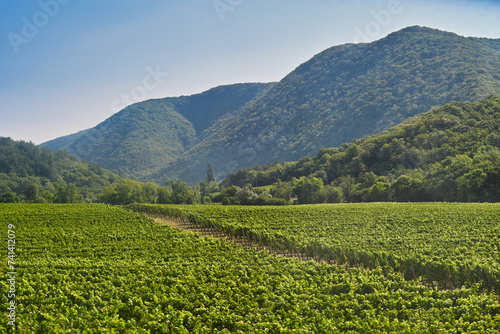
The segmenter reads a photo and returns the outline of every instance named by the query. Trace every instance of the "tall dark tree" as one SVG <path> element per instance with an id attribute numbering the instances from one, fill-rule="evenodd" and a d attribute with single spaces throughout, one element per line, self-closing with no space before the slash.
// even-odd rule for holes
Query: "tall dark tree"
<path id="1" fill-rule="evenodd" d="M 209 162 L 207 169 L 207 182 L 215 182 L 216 180 L 214 171 L 213 166 Z"/>
<path id="2" fill-rule="evenodd" d="M 37 200 L 38 196 L 39 188 L 38 184 L 34 183 L 30 183 L 27 187 L 24 192 L 25 198 L 26 196 L 26 201 L 30 202 L 34 202 Z"/>

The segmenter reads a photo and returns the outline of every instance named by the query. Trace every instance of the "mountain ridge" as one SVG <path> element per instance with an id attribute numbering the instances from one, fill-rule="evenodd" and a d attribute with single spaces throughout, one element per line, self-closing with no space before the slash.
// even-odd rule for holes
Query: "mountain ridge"
<path id="1" fill-rule="evenodd" d="M 266 110 L 247 110 L 231 123 L 225 125 L 225 130 L 245 138 L 242 146 L 224 146 L 225 154 L 211 152 L 211 147 L 221 146 L 218 133 L 204 142 L 196 152 L 190 152 L 154 176 L 160 178 L 170 170 L 179 170 L 190 161 L 206 156 L 194 174 L 192 166 L 178 175 L 189 180 L 201 175 L 204 164 L 211 162 L 216 170 L 227 172 L 254 164 L 264 164 L 270 161 L 291 161 L 313 153 L 323 147 L 337 146 L 353 139 L 376 133 L 400 123 L 406 118 L 453 101 L 479 100 L 489 95 L 498 95 L 500 91 L 500 40 L 462 37 L 456 34 L 423 27 L 409 27 L 372 43 L 337 45 L 320 53 L 281 80 L 262 100 Z M 482 59 L 475 59 L 474 55 L 483 43 L 491 43 L 494 48 L 492 52 L 494 56 L 494 66 Z M 252 131 L 244 128 L 250 121 L 261 119 L 259 129 L 268 129 L 278 140 L 269 140 L 266 133 L 252 137 Z M 422 80 L 424 70 L 432 73 L 436 66 L 441 68 L 432 80 Z M 230 162 L 225 165 L 210 161 L 209 157 L 217 154 Z M 337 72 L 346 77 L 347 82 L 336 82 L 330 78 Z M 274 131 L 276 127 L 267 127 L 268 122 L 278 123 L 278 132 Z M 493 74 L 484 79 L 474 71 L 478 70 L 483 74 Z M 376 57 L 384 52 L 390 54 L 381 60 Z M 271 103 L 282 100 L 288 92 L 289 98 L 283 103 Z M 475 66 L 461 66 L 472 60 L 476 62 Z M 319 127 L 313 138 L 307 132 Z M 415 44 L 419 46 L 421 55 L 414 53 Z M 322 99 L 316 98 L 322 91 L 328 95 Z M 443 58 L 430 55 L 429 51 L 441 54 Z M 335 65 L 324 66 L 325 58 Z M 397 75 L 400 82 L 396 83 L 390 78 Z M 412 82 L 404 83 L 405 78 L 415 78 Z M 441 75 L 449 75 L 445 80 L 439 79 Z M 402 63 L 396 56 L 409 63 Z M 396 52 L 397 47 L 406 49 Z M 398 92 L 399 87 L 408 88 Z M 387 95 L 390 101 L 383 101 Z M 363 80 L 371 82 L 363 85 Z M 449 50 L 453 57 L 447 55 Z M 282 139 L 284 133 L 288 138 Z M 318 85 L 310 84 L 317 81 Z"/>
<path id="2" fill-rule="evenodd" d="M 131 165 L 124 172 L 148 181 L 163 183 L 166 179 L 179 177 L 190 182 L 201 180 L 206 172 L 206 166 L 211 163 L 220 179 L 229 172 L 242 168 L 274 161 L 292 161 L 316 152 L 321 148 L 338 146 L 351 140 L 380 132 L 400 123 L 408 118 L 453 101 L 476 101 L 491 95 L 500 95 L 500 39 L 490 39 L 460 36 L 456 34 L 429 28 L 414 26 L 400 30 L 372 43 L 348 44 L 332 47 L 318 54 L 299 66 L 277 83 L 268 84 L 238 107 L 234 104 L 230 111 L 217 114 L 217 108 L 206 109 L 211 116 L 208 127 L 202 128 L 202 119 L 197 125 L 198 129 L 180 122 L 179 131 L 185 136 L 183 141 L 176 137 L 162 141 L 171 144 L 171 150 L 165 149 L 156 155 L 168 155 L 172 158 L 159 160 L 148 168 L 133 163 L 139 158 L 131 153 L 121 155 L 117 166 L 110 164 L 103 166 L 116 171 L 119 165 Z M 109 148 L 113 151 L 142 144 L 142 138 L 135 138 L 124 144 Z M 108 161 L 112 154 L 103 154 Z M 90 138 L 98 138 L 98 134 L 91 134 Z M 159 149 L 150 143 L 154 151 Z M 204 109 L 198 106 L 197 112 Z M 215 101 L 220 104 L 226 100 Z"/>
<path id="3" fill-rule="evenodd" d="M 40 145 L 56 150 L 60 149 L 92 163 L 96 163 L 105 168 L 137 178 L 142 178 L 152 170 L 177 157 L 193 145 L 199 140 L 198 136 L 203 137 L 203 132 L 217 119 L 237 110 L 257 97 L 273 83 L 247 83 L 222 86 L 216 87 L 204 92 L 190 96 L 183 96 L 171 98 L 153 99 L 131 105 L 110 117 L 93 128 L 47 142 Z M 221 96 L 225 98 L 222 104 Z"/>

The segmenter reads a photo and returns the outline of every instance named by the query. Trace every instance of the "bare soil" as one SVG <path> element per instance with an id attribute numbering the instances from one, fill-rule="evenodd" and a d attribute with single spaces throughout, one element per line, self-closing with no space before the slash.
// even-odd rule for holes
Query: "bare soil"
<path id="1" fill-rule="evenodd" d="M 246 239 L 235 238 L 231 236 L 222 233 L 214 229 L 206 228 L 201 228 L 183 221 L 177 220 L 168 219 L 161 217 L 146 215 L 147 217 L 152 219 L 158 223 L 180 230 L 187 232 L 192 232 L 207 237 L 215 238 L 228 241 L 240 246 L 245 247 L 250 249 L 261 250 L 265 250 L 272 254 L 291 258 L 292 257 L 304 260 L 314 260 L 311 258 L 307 258 L 301 257 L 296 254 L 292 254 L 288 252 L 283 253 L 282 251 L 278 251 L 272 248 L 263 246 L 256 243 L 250 242 Z"/>

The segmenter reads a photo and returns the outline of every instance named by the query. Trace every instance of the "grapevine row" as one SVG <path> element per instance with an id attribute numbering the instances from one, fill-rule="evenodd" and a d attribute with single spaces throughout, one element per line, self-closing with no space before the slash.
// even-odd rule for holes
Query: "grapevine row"
<path id="1" fill-rule="evenodd" d="M 129 209 L 149 215 L 168 219 L 172 219 L 195 226 L 215 235 L 222 234 L 226 236 L 259 245 L 264 249 L 280 255 L 293 256 L 303 260 L 309 260 L 353 268 L 361 268 L 370 270 L 381 268 L 383 273 L 392 272 L 401 273 L 407 280 L 420 280 L 425 284 L 434 288 L 447 289 L 453 289 L 480 283 L 483 289 L 490 291 L 500 291 L 500 272 L 498 265 L 494 267 L 483 265 L 480 261 L 460 262 L 445 258 L 433 259 L 421 254 L 415 253 L 404 255 L 382 250 L 373 251 L 367 247 L 363 250 L 352 250 L 341 247 L 335 247 L 317 239 L 297 236 L 264 228 L 257 228 L 238 223 L 229 223 L 225 220 L 208 219 L 202 216 L 203 211 L 191 210 L 189 206 L 178 207 L 141 204 L 133 204 L 128 206 Z"/>

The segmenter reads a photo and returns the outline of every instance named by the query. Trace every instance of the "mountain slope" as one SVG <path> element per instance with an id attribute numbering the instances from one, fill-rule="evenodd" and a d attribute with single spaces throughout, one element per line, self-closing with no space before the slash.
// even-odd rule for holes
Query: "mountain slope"
<path id="1" fill-rule="evenodd" d="M 157 179 L 168 175 L 193 180 L 201 177 L 207 164 L 211 162 L 219 176 L 236 169 L 277 160 L 282 161 L 296 160 L 305 155 L 312 154 L 323 147 L 332 147 L 366 135 L 377 133 L 401 122 L 407 118 L 453 101 L 476 101 L 492 94 L 500 96 L 500 40 L 461 37 L 455 34 L 421 27 L 410 27 L 389 35 L 385 38 L 369 44 L 343 45 L 326 50 L 299 67 L 277 84 L 257 103 L 244 109 L 231 120 L 217 124 L 218 131 L 213 133 L 180 158 L 155 175 Z"/>
<path id="2" fill-rule="evenodd" d="M 378 133 L 400 123 L 407 118 L 453 101 L 476 101 L 491 95 L 500 95 L 500 40 L 461 37 L 455 34 L 422 27 L 409 27 L 369 44 L 349 44 L 333 47 L 315 56 L 275 84 L 246 84 L 221 87 L 193 96 L 152 100 L 129 106 L 95 128 L 47 143 L 46 147 L 62 149 L 88 161 L 141 179 L 161 183 L 170 178 L 180 178 L 193 183 L 205 177 L 207 165 L 211 163 L 219 180 L 229 172 L 246 167 L 276 161 L 292 161 L 314 153 L 324 147 L 335 147 L 354 139 Z"/>
<path id="3" fill-rule="evenodd" d="M 380 134 L 354 140 L 337 148 L 321 149 L 313 158 L 305 157 L 296 162 L 292 162 L 242 170 L 229 174 L 223 182 L 224 186 L 236 185 L 241 187 L 248 183 L 257 186 L 269 185 L 279 181 L 288 182 L 295 178 L 307 178 L 293 184 L 307 183 L 314 179 L 327 187 L 322 195 L 318 193 L 315 200 L 319 202 L 325 201 L 329 190 L 340 188 L 341 196 L 336 197 L 349 201 L 481 201 L 500 202 L 500 97 L 492 97 L 476 102 L 452 103 L 407 120 L 402 124 Z M 308 194 L 310 199 L 316 197 Z"/>
<path id="4" fill-rule="evenodd" d="M 41 145 L 55 150 L 60 149 L 80 158 L 116 172 L 143 179 L 151 173 L 182 154 L 203 138 L 205 130 L 220 118 L 226 117 L 254 99 L 267 90 L 272 84 L 240 84 L 218 87 L 197 95 L 150 100 L 129 106 L 93 128 L 75 134 L 50 141 Z"/>

